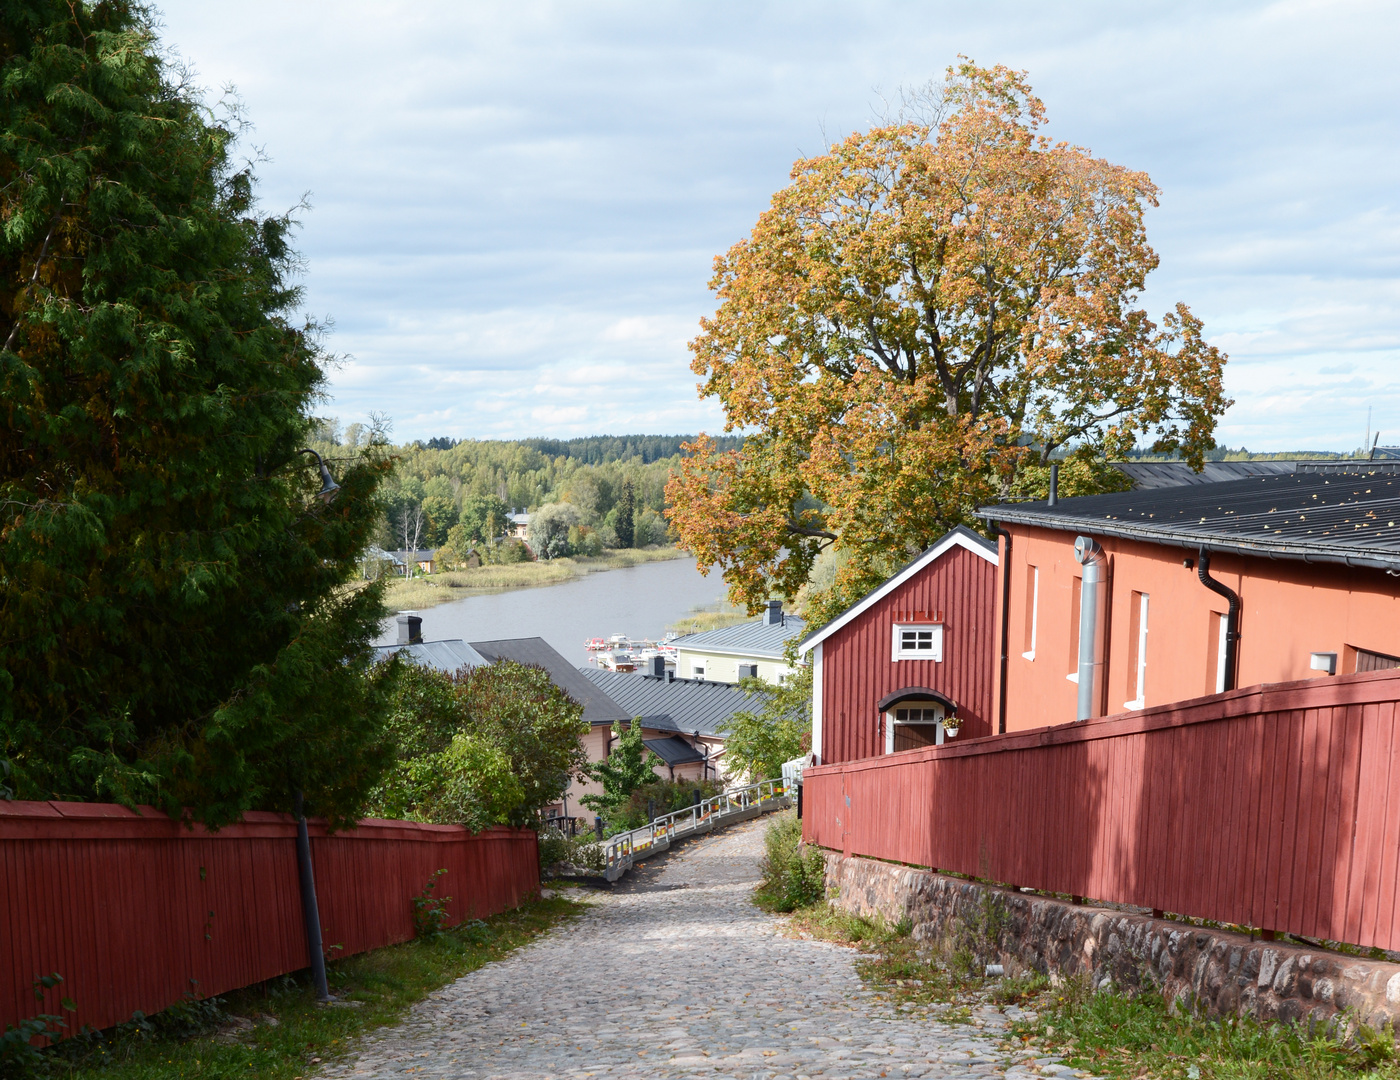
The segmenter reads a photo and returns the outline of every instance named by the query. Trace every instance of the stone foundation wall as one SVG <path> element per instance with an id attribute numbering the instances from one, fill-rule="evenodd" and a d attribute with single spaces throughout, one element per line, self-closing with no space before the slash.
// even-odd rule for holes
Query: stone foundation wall
<path id="1" fill-rule="evenodd" d="M 1360 959 L 1344 954 L 1255 939 L 1239 934 L 1002 889 L 918 869 L 826 852 L 826 880 L 836 905 L 862 916 L 880 915 L 890 923 L 910 919 L 916 939 L 937 940 L 953 935 L 961 921 L 981 919 L 988 897 L 998 901 L 1004 914 L 999 940 L 1001 961 L 1049 974 L 1090 977 L 1096 985 L 1132 990 L 1153 986 L 1169 1000 L 1193 1000 L 1211 1013 L 1249 1015 L 1261 1020 L 1301 1021 L 1327 1025 L 1344 1010 L 1377 1029 L 1389 1021 L 1400 1028 L 1400 964 Z"/>

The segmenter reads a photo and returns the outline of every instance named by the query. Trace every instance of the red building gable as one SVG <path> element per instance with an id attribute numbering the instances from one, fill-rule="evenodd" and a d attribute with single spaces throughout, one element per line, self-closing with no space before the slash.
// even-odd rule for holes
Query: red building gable
<path id="1" fill-rule="evenodd" d="M 954 713 L 962 722 L 959 739 L 993 734 L 993 688 L 995 643 L 997 546 L 962 526 L 953 530 L 888 581 L 803 641 L 799 649 L 813 664 L 813 752 L 819 764 L 852 760 L 944 741 L 943 718 Z"/>

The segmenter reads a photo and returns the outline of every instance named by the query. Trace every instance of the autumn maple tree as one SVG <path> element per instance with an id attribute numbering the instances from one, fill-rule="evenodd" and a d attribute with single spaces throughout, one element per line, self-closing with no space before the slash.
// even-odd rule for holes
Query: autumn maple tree
<path id="1" fill-rule="evenodd" d="M 1021 73 L 962 62 L 941 85 L 908 99 L 897 118 L 800 161 L 748 236 L 716 260 L 712 282 L 721 304 L 691 345 L 702 394 L 719 397 L 730 429 L 749 434 L 741 449 L 722 452 L 702 434 L 668 487 L 672 521 L 703 567 L 722 566 L 733 600 L 755 606 L 774 590 L 792 595 L 807 581 L 817 553 L 831 546 L 844 556 L 827 606 L 848 600 L 990 500 L 1035 491 L 1052 456 L 1071 454 L 1070 491 L 1089 491 L 1113 482 L 1103 464 L 1144 440 L 1199 466 L 1227 400 L 1220 385 L 1225 356 L 1204 340 L 1201 323 L 1182 303 L 1154 322 L 1136 303 L 1157 257 L 1145 239 L 1144 214 L 1158 192 L 1148 177 L 1041 134 L 1046 112 Z"/>

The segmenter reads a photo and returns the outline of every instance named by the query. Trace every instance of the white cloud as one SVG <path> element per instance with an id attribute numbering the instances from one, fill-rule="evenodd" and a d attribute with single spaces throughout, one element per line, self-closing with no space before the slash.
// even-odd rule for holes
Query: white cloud
<path id="1" fill-rule="evenodd" d="M 1239 402 L 1221 425 L 1222 440 L 1261 449 L 1358 445 L 1368 404 L 1400 432 L 1400 387 L 1391 376 L 1400 347 L 1400 212 L 1394 195 L 1400 166 L 1400 70 L 1391 56 L 1400 14 L 1385 3 L 1019 2 L 953 6 L 888 0 L 861 3 L 512 2 L 294 3 L 248 0 L 237 6 L 166 0 L 166 39 L 194 61 L 207 85 L 237 84 L 272 162 L 260 168 L 266 204 L 279 209 L 313 193 L 300 245 L 308 257 L 307 309 L 335 317 L 332 348 L 353 358 L 330 376 L 335 408 L 346 421 L 388 411 L 401 438 L 716 429 L 723 420 L 713 403 L 698 401 L 685 343 L 715 303 L 707 288 L 713 258 L 746 233 L 797 157 L 870 122 L 878 94 L 935 77 L 958 53 L 1026 69 L 1049 107 L 1052 133 L 1151 174 L 1163 191 L 1148 228 L 1162 261 L 1145 301 L 1154 314 L 1183 299 L 1206 321 L 1208 335 L 1233 356 L 1226 384 Z"/>

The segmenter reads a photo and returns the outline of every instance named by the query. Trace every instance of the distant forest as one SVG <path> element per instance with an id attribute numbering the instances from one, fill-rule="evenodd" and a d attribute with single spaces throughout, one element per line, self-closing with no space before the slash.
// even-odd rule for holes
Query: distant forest
<path id="1" fill-rule="evenodd" d="M 535 450 L 546 457 L 566 458 L 591 465 L 633 461 L 648 464 L 681 456 L 683 443 L 693 440 L 693 435 L 662 436 L 658 435 L 626 435 L 622 436 L 592 436 L 566 440 L 543 438 L 529 438 L 508 443 Z M 417 449 L 450 450 L 467 441 L 444 437 L 410 444 Z M 716 445 L 726 450 L 739 448 L 743 442 L 742 436 L 713 436 Z"/>
<path id="2" fill-rule="evenodd" d="M 486 539 L 497 526 L 494 515 L 511 511 L 532 511 L 551 502 L 573 503 L 587 526 L 612 528 L 625 483 L 630 481 L 639 533 L 637 546 L 666 539 L 667 526 L 662 518 L 667 478 L 683 456 L 682 445 L 695 437 L 686 435 L 620 435 L 569 439 L 459 440 L 443 437 L 397 445 L 398 468 L 384 490 L 386 510 L 381 546 L 392 549 L 407 546 L 416 531 L 421 547 L 435 547 L 445 542 L 452 525 L 463 524 L 472 538 Z M 336 420 L 323 420 L 312 447 L 334 458 L 335 451 L 359 445 L 370 436 L 369 429 L 355 423 L 343 429 Z M 742 436 L 715 436 L 715 440 L 724 450 L 740 447 Z M 422 510 L 422 531 L 415 525 Z"/>

